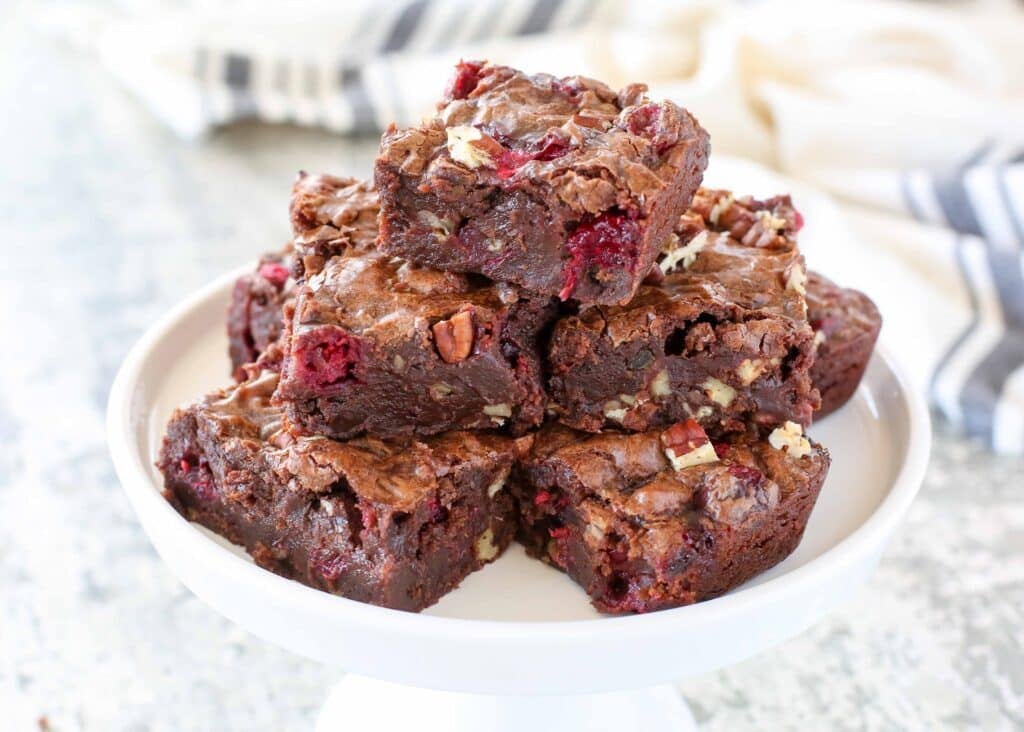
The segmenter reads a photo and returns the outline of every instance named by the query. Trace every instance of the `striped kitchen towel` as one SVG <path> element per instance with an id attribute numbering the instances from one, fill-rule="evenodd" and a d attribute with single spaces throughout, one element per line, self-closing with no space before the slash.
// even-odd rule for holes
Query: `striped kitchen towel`
<path id="1" fill-rule="evenodd" d="M 909 363 L 913 376 L 945 417 L 1005 453 L 1024 453 L 1024 68 L 1022 10 L 1013 1 L 924 5 L 858 2 L 731 2 L 727 0 L 651 0 L 640 5 L 609 0 L 354 0 L 350 2 L 279 3 L 262 1 L 188 6 L 116 19 L 78 6 L 47 14 L 47 22 L 94 51 L 169 127 L 184 137 L 199 138 L 215 127 L 250 118 L 318 126 L 340 133 L 377 133 L 390 121 L 408 125 L 431 108 L 455 59 L 485 57 L 531 70 L 590 75 L 616 85 L 645 79 L 657 95 L 673 97 L 695 112 L 712 135 L 715 152 L 750 158 L 811 186 L 827 190 L 840 202 L 851 237 L 807 251 L 810 265 L 871 294 L 887 319 L 882 335 Z"/>

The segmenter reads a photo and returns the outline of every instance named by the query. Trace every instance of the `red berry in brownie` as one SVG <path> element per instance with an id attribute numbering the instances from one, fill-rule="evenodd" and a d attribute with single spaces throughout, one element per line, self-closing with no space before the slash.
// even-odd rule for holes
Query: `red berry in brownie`
<path id="1" fill-rule="evenodd" d="M 642 233 L 641 228 L 636 219 L 621 213 L 606 213 L 594 219 L 580 224 L 568 237 L 566 248 L 570 256 L 564 266 L 563 287 L 558 296 L 563 300 L 569 299 L 582 277 L 594 267 L 624 268 L 632 271 L 636 268 L 637 249 Z"/>
<path id="2" fill-rule="evenodd" d="M 342 328 L 332 325 L 322 325 L 295 336 L 292 345 L 296 377 L 312 386 L 320 388 L 346 382 L 355 378 L 354 370 L 361 357 L 361 346 L 360 341 Z"/>
<path id="3" fill-rule="evenodd" d="M 476 87 L 480 79 L 480 72 L 483 66 L 483 62 L 475 61 L 460 61 L 456 66 L 456 70 L 449 82 L 446 92 L 446 97 L 453 99 L 463 99 L 469 96 Z"/>
<path id="4" fill-rule="evenodd" d="M 268 281 L 279 291 L 283 289 L 290 275 L 289 269 L 283 264 L 276 262 L 268 262 L 261 265 L 259 269 L 259 275 Z"/>
<path id="5" fill-rule="evenodd" d="M 551 538 L 558 540 L 567 538 L 570 534 L 570 529 L 566 526 L 557 526 L 555 527 L 551 527 L 548 532 Z"/>
<path id="6" fill-rule="evenodd" d="M 734 464 L 729 466 L 729 473 L 746 487 L 751 489 L 759 487 L 764 477 L 762 472 L 755 468 L 740 464 Z"/>
<path id="7" fill-rule="evenodd" d="M 314 574 L 318 575 L 331 585 L 339 578 L 347 563 L 347 558 L 338 551 L 328 548 L 316 548 L 310 554 L 310 564 Z"/>
<path id="8" fill-rule="evenodd" d="M 659 155 L 678 142 L 678 132 L 664 124 L 664 116 L 665 112 L 661 104 L 649 103 L 631 109 L 625 119 L 626 129 L 631 133 L 651 140 L 654 150 Z"/>

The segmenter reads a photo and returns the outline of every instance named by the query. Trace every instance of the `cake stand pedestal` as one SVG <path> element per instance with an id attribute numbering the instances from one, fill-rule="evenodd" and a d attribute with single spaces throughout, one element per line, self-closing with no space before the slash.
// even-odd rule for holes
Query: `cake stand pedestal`
<path id="1" fill-rule="evenodd" d="M 433 691 L 389 683 L 349 674 L 332 689 L 318 719 L 316 732 L 336 732 L 340 730 L 375 730 L 382 732 L 416 729 L 422 732 L 446 732 L 475 730 L 493 732 L 521 732 L 525 730 L 560 730 L 570 732 L 606 732 L 613 729 L 622 732 L 696 732 L 696 724 L 684 700 L 674 687 L 666 684 L 640 690 L 569 696 L 492 696 Z"/>

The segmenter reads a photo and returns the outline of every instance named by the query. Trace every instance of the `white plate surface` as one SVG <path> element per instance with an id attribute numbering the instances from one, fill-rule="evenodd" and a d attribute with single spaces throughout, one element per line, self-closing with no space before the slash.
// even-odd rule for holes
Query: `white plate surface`
<path id="1" fill-rule="evenodd" d="M 195 295 L 154 326 L 129 355 L 112 389 L 107 431 L 118 473 L 155 547 L 182 581 L 221 612 L 261 636 L 298 652 L 369 676 L 433 688 L 494 693 L 571 693 L 644 686 L 733 662 L 800 632 L 864 581 L 919 486 L 928 454 L 929 428 L 926 409 L 886 354 L 877 353 L 855 398 L 840 411 L 814 425 L 810 434 L 829 448 L 834 462 L 800 547 L 781 564 L 721 598 L 697 605 L 643 616 L 608 618 L 593 611 L 584 593 L 562 573 L 526 557 L 518 545 L 421 615 L 385 610 L 315 591 L 257 568 L 241 550 L 179 517 L 160 496 L 161 479 L 153 464 L 166 421 L 174 407 L 229 381 L 224 315 L 232 281 L 238 273 L 230 273 Z M 806 196 L 802 209 L 811 219 Z"/>

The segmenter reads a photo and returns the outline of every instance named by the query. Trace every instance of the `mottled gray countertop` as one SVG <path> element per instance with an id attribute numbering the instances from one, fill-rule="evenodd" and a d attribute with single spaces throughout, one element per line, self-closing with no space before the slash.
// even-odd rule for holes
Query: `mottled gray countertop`
<path id="1" fill-rule="evenodd" d="M 159 561 L 139 526 L 113 472 L 104 439 L 103 410 L 113 374 L 131 344 L 161 312 L 212 277 L 286 240 L 286 191 L 297 168 L 366 172 L 374 148 L 372 141 L 346 142 L 315 132 L 284 128 L 240 127 L 221 133 L 202 145 L 176 141 L 90 62 L 8 24 L 0 30 L 0 228 L 0 310 L 5 336 L 0 362 L 0 728 L 31 729 L 42 716 L 57 730 L 307 730 L 337 671 L 294 657 L 243 632 L 193 597 Z M 808 633 L 752 660 L 682 685 L 704 729 L 1020 729 L 1024 724 L 1024 491 L 1020 461 L 998 458 L 940 429 L 925 486 L 868 587 L 852 602 Z"/>

